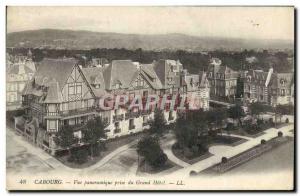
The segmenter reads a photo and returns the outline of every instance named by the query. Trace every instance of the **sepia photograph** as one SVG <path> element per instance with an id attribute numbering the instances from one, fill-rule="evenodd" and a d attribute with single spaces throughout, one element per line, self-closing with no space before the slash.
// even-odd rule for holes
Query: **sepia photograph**
<path id="1" fill-rule="evenodd" d="M 99 6 L 6 6 L 6 57 L 5 61 L 6 99 L 6 190 L 11 191 L 151 191 L 295 191 L 295 185 L 295 93 L 295 7 L 289 6 Z"/>

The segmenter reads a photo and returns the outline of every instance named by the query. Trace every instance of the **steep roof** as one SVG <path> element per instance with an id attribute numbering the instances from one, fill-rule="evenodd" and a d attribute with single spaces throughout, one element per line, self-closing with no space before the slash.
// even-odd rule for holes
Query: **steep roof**
<path id="1" fill-rule="evenodd" d="M 187 87 L 187 91 L 194 91 L 198 89 L 199 85 L 199 75 L 195 74 L 189 74 L 185 76 L 184 79 Z"/>
<path id="2" fill-rule="evenodd" d="M 153 62 L 153 68 L 156 74 L 160 80 L 162 85 L 163 90 L 164 89 L 169 88 L 174 86 L 179 87 L 180 83 L 180 78 L 179 74 L 176 76 L 175 72 L 181 73 L 180 72 L 182 69 L 183 68 L 181 63 L 178 61 L 167 59 L 168 60 L 162 59 L 161 59 L 158 61 Z M 168 82 L 168 78 L 166 77 L 170 77 L 174 78 L 174 82 L 171 86 Z M 174 66 L 179 69 L 175 71 L 171 71 L 171 66 Z"/>
<path id="3" fill-rule="evenodd" d="M 63 97 L 61 92 L 61 88 L 60 90 L 58 82 L 51 82 L 49 85 L 49 91 L 48 89 L 46 97 L 43 102 L 46 103 L 61 103 L 63 101 Z"/>
<path id="4" fill-rule="evenodd" d="M 272 86 L 277 88 L 278 87 L 282 86 L 282 84 L 280 83 L 284 82 L 284 86 L 287 87 L 291 87 L 294 82 L 294 73 L 274 73 L 271 81 Z"/>
<path id="5" fill-rule="evenodd" d="M 235 71 L 227 66 L 212 64 L 211 63 L 208 67 L 208 72 L 213 72 L 215 78 L 216 76 L 216 74 L 224 74 L 226 78 L 237 78 L 239 73 L 236 71 Z"/>
<path id="6" fill-rule="evenodd" d="M 138 70 L 131 60 L 113 60 L 109 66 L 104 70 L 104 79 L 106 87 L 106 89 L 110 90 L 114 89 L 114 85 L 118 82 L 121 86 L 121 88 L 128 88 L 134 76 Z"/>
<path id="7" fill-rule="evenodd" d="M 35 75 L 35 80 L 36 84 L 44 86 L 49 86 L 50 83 L 54 81 L 58 82 L 59 88 L 63 88 L 64 84 L 72 70 L 77 63 L 77 60 L 73 58 L 64 58 L 56 59 L 44 58 L 39 64 L 38 69 Z"/>
<path id="8" fill-rule="evenodd" d="M 162 88 L 162 84 L 159 78 L 154 70 L 153 65 L 154 64 L 142 64 L 141 67 L 141 72 L 146 79 L 154 89 L 160 89 Z"/>
<path id="9" fill-rule="evenodd" d="M 14 74 L 18 75 L 25 74 L 34 73 L 35 71 L 35 70 L 32 66 L 31 64 L 21 63 L 15 63 L 17 64 L 12 64 L 8 70 L 7 74 Z M 29 65 L 31 66 L 28 66 Z"/>
<path id="10" fill-rule="evenodd" d="M 83 68 L 81 69 L 83 74 L 91 88 L 96 97 L 100 97 L 105 94 L 105 83 L 103 75 L 104 68 L 96 67 L 92 67 L 88 68 Z M 99 85 L 101 86 L 98 88 L 96 88 L 97 83 Z"/>

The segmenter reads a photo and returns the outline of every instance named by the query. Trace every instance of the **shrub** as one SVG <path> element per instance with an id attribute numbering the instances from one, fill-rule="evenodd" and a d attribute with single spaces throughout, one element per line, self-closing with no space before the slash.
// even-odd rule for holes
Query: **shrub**
<path id="1" fill-rule="evenodd" d="M 151 162 L 151 165 L 155 167 L 159 167 L 164 166 L 166 162 L 168 159 L 167 155 L 164 153 L 162 151 L 158 157 L 157 155 L 157 159 Z"/>
<path id="2" fill-rule="evenodd" d="M 261 142 L 261 144 L 266 144 L 266 140 L 262 139 Z"/>
<path id="3" fill-rule="evenodd" d="M 228 160 L 227 157 L 222 157 L 221 162 L 223 163 L 227 163 Z"/>
<path id="4" fill-rule="evenodd" d="M 283 135 L 283 134 L 280 130 L 278 133 L 278 137 L 282 137 Z"/>
<path id="5" fill-rule="evenodd" d="M 275 125 L 273 119 L 274 118 L 269 118 L 269 122 L 270 126 L 274 126 Z"/>
<path id="6" fill-rule="evenodd" d="M 86 162 L 88 158 L 88 153 L 89 153 L 87 149 L 75 149 L 71 150 L 71 155 L 68 161 L 78 163 L 78 164 L 82 164 Z"/>
<path id="7" fill-rule="evenodd" d="M 289 123 L 289 119 L 287 118 L 286 117 L 285 123 Z"/>

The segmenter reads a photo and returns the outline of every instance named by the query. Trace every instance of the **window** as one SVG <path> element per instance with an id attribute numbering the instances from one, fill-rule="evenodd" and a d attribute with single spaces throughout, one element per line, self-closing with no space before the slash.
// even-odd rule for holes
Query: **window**
<path id="1" fill-rule="evenodd" d="M 143 116 L 143 123 L 147 123 L 147 116 Z"/>
<path id="2" fill-rule="evenodd" d="M 71 85 L 69 85 L 69 90 L 68 88 L 69 94 L 70 95 L 74 95 L 75 93 L 75 89 L 73 84 Z"/>
<path id="3" fill-rule="evenodd" d="M 114 133 L 120 133 L 121 131 L 120 127 L 119 126 L 119 122 L 116 122 L 115 124 L 115 128 Z"/>
<path id="4" fill-rule="evenodd" d="M 56 130 L 56 121 L 54 120 L 50 120 L 48 121 L 49 125 L 49 130 Z"/>
<path id="5" fill-rule="evenodd" d="M 263 99 L 263 95 L 260 95 L 260 99 L 262 102 Z"/>
<path id="6" fill-rule="evenodd" d="M 129 122 L 129 128 L 130 130 L 135 128 L 134 123 L 134 119 L 130 119 Z"/>
<path id="7" fill-rule="evenodd" d="M 56 108 L 54 104 L 50 104 L 48 107 L 49 112 L 56 112 Z"/>
<path id="8" fill-rule="evenodd" d="M 16 101 L 16 97 L 15 94 L 11 94 L 10 96 L 10 100 L 9 98 L 10 102 L 15 102 Z"/>
<path id="9" fill-rule="evenodd" d="M 81 84 L 77 84 L 76 87 L 76 94 L 81 94 L 82 92 L 82 85 Z"/>

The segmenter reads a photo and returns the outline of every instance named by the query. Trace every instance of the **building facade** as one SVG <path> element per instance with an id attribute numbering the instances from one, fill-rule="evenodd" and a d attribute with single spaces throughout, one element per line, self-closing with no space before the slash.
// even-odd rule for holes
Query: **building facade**
<path id="1" fill-rule="evenodd" d="M 260 102 L 268 104 L 274 106 L 281 104 L 293 104 L 294 100 L 294 90 L 293 73 L 274 73 L 273 68 L 270 68 L 268 72 L 265 72 L 261 70 L 252 70 L 245 72 L 244 79 L 244 93 L 243 95 L 245 100 L 249 102 Z"/>
<path id="2" fill-rule="evenodd" d="M 129 99 L 129 103 L 140 96 L 144 105 L 150 95 L 156 95 L 162 98 L 165 94 L 171 97 L 182 93 L 186 98 L 189 93 L 195 93 L 200 101 L 200 108 L 208 110 L 209 88 L 208 81 L 204 72 L 198 74 L 192 75 L 186 72 L 184 75 L 182 65 L 179 61 L 169 60 L 163 60 L 155 61 L 150 64 L 141 64 L 127 60 L 113 60 L 108 66 L 98 66 L 85 68 L 81 68 L 75 59 L 69 58 L 62 59 L 45 59 L 40 63 L 39 68 L 33 78 L 26 86 L 23 93 L 23 104 L 27 119 L 19 122 L 24 122 L 25 130 L 30 135 L 37 135 L 39 139 L 38 143 L 47 149 L 57 148 L 53 141 L 57 132 L 63 131 L 63 127 L 67 125 L 73 128 L 74 134 L 80 141 L 84 133 L 82 132 L 88 120 L 96 116 L 100 116 L 107 124 L 106 131 L 107 138 L 113 138 L 138 132 L 148 127 L 150 121 L 154 116 L 154 111 L 158 104 L 148 109 L 134 107 L 130 110 L 126 107 L 111 108 L 106 110 L 100 107 L 101 104 L 108 105 L 115 103 L 107 100 L 103 104 L 104 97 L 110 95 L 114 96 L 126 95 Z M 178 115 L 176 109 L 171 109 L 168 104 L 163 109 L 163 113 L 167 123 L 174 123 Z"/>
<path id="3" fill-rule="evenodd" d="M 21 108 L 22 102 L 22 92 L 27 82 L 32 79 L 33 76 L 36 70 L 35 64 L 34 63 L 31 58 L 23 57 L 19 58 L 13 62 L 10 62 L 8 68 L 7 66 L 7 71 L 6 76 L 7 74 L 6 83 L 6 110 L 10 111 L 13 110 L 17 110 Z"/>
<path id="4" fill-rule="evenodd" d="M 231 98 L 235 97 L 236 93 L 238 74 L 239 73 L 226 66 L 223 66 L 221 60 L 213 57 L 208 67 L 207 73 L 210 86 L 210 96 L 213 98 Z"/>

